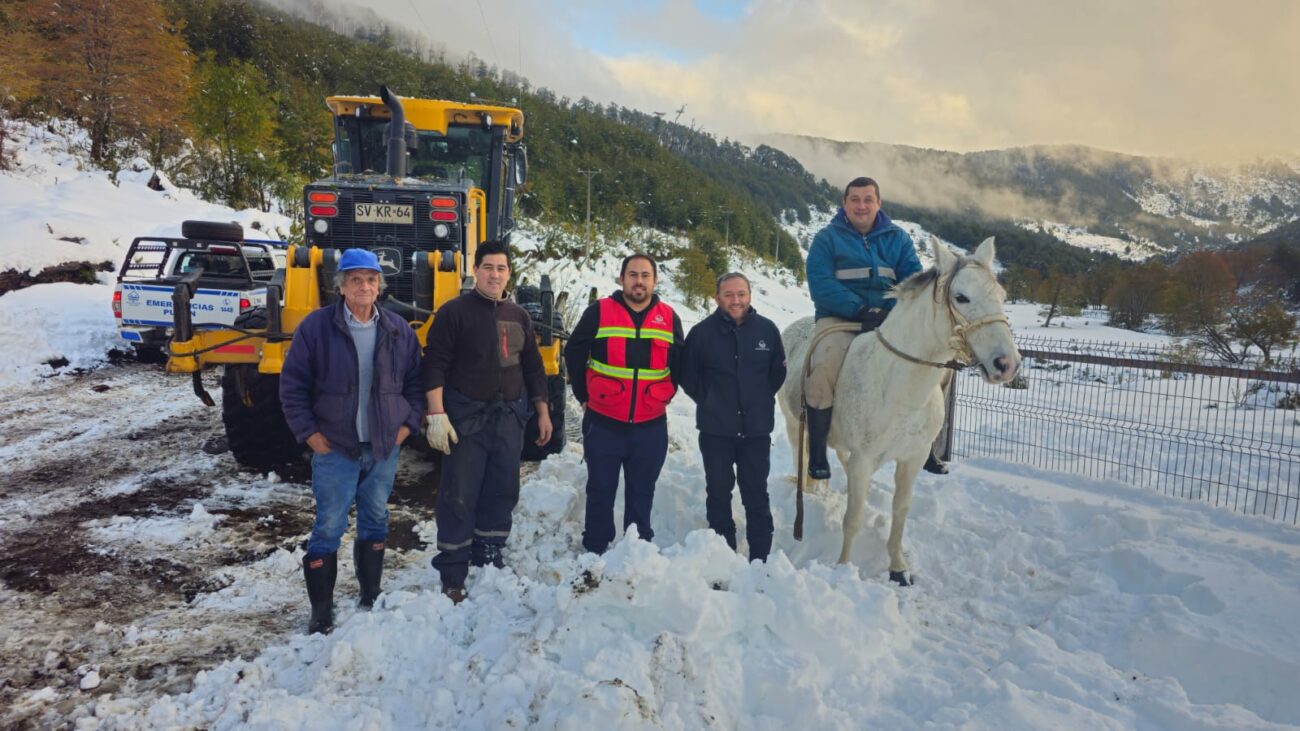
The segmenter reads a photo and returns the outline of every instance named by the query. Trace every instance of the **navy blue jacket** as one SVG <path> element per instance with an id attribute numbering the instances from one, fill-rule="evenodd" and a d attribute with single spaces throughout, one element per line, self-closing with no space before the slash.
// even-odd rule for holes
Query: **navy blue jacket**
<path id="1" fill-rule="evenodd" d="M 890 288 L 921 270 L 921 265 L 910 236 L 890 220 L 883 211 L 878 212 L 873 228 L 864 236 L 849 224 L 842 207 L 829 224 L 815 236 L 806 261 L 806 274 L 817 320 L 831 315 L 847 319 L 856 319 L 863 307 L 891 310 L 895 300 L 884 297 Z"/>
<path id="2" fill-rule="evenodd" d="M 769 436 L 774 428 L 775 395 L 786 378 L 786 357 L 778 328 L 772 321 L 759 315 L 751 308 L 740 326 L 720 308 L 692 328 L 684 344 L 679 382 L 688 395 L 697 403 L 696 419 L 698 431 L 712 435 L 749 438 Z"/>
<path id="3" fill-rule="evenodd" d="M 322 433 L 334 448 L 356 459 L 361 455 L 356 426 L 359 372 L 357 351 L 350 334 L 343 309 L 345 305 L 341 299 L 336 305 L 321 308 L 308 315 L 296 329 L 281 372 L 280 391 L 283 412 L 289 427 L 301 443 L 316 432 Z M 369 418 L 372 451 L 377 459 L 385 458 L 395 446 L 398 428 L 404 424 L 415 434 L 419 431 L 425 407 L 425 399 L 420 380 L 421 355 L 419 341 L 410 327 L 401 317 L 380 307 Z"/>

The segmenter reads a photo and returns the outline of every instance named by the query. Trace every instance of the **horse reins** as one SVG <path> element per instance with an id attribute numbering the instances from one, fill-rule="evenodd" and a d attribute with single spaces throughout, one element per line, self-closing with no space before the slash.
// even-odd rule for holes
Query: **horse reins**
<path id="1" fill-rule="evenodd" d="M 887 341 L 879 327 L 875 331 L 882 344 L 893 354 L 912 363 L 943 369 L 958 371 L 970 366 L 975 357 L 968 340 L 968 334 L 990 324 L 999 323 L 1010 325 L 1009 320 L 1005 314 L 1000 312 L 971 320 L 962 315 L 952 304 L 951 289 L 957 273 L 969 262 L 961 261 L 947 277 L 937 277 L 934 284 L 936 302 L 942 300 L 946 306 L 952 331 L 948 345 L 960 356 L 943 363 L 921 359 L 903 352 Z M 940 281 L 944 282 L 942 296 L 939 290 Z M 970 261 L 977 267 L 984 265 Z"/>

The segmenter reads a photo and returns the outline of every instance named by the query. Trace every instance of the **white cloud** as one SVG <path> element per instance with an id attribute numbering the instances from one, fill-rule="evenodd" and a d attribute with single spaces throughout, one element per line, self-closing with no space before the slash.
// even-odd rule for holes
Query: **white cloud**
<path id="1" fill-rule="evenodd" d="M 754 0 L 734 22 L 724 22 L 684 0 L 618 6 L 589 0 L 565 3 L 482 1 L 483 16 L 475 3 L 421 3 L 429 34 L 455 54 L 469 51 L 573 98 L 582 96 L 652 111 L 688 106 L 688 116 L 723 137 L 782 132 L 960 150 L 1034 144 L 1081 144 L 1144 154 L 1248 155 L 1263 152 L 1300 152 L 1300 20 L 1300 3 L 1282 0 L 1230 4 L 1203 0 L 1147 0 L 1133 3 L 1081 0 L 1067 4 L 1000 0 L 973 3 L 920 0 Z M 362 0 L 389 17 L 410 19 L 410 5 L 398 0 Z"/>

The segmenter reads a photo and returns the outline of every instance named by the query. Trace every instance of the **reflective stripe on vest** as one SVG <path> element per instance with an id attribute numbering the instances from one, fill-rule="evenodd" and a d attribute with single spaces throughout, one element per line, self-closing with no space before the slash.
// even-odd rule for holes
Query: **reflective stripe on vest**
<path id="1" fill-rule="evenodd" d="M 587 377 L 589 400 L 587 406 L 598 413 L 626 422 L 637 423 L 663 416 L 667 399 L 661 394 L 655 394 L 659 398 L 651 398 L 650 386 L 666 383 L 670 396 L 673 388 L 668 365 L 668 348 L 652 344 L 649 349 L 650 362 L 641 367 L 632 367 L 627 358 L 629 342 L 653 340 L 671 347 L 675 340 L 673 327 L 674 317 L 672 309 L 660 301 L 646 311 L 640 329 L 636 327 L 629 310 L 615 299 L 607 297 L 599 301 L 600 316 L 595 340 L 603 342 L 605 360 L 599 360 L 593 355 L 589 357 Z M 596 375 L 622 383 L 617 395 L 610 394 L 593 381 Z"/>

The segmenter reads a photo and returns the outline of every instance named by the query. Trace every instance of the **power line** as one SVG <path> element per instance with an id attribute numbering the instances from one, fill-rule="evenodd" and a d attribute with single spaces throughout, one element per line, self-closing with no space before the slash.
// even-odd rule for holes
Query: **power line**
<path id="1" fill-rule="evenodd" d="M 417 7 L 412 0 L 408 0 L 408 3 L 412 9 L 420 23 L 420 25 L 424 28 L 426 37 L 430 44 L 430 51 L 432 51 L 432 44 L 435 43 L 431 28 L 425 22 L 419 12 Z"/>
<path id="2" fill-rule="evenodd" d="M 477 4 L 480 15 L 492 53 L 492 57 L 495 59 L 499 59 L 491 33 L 483 9 L 481 0 L 477 0 Z"/>

